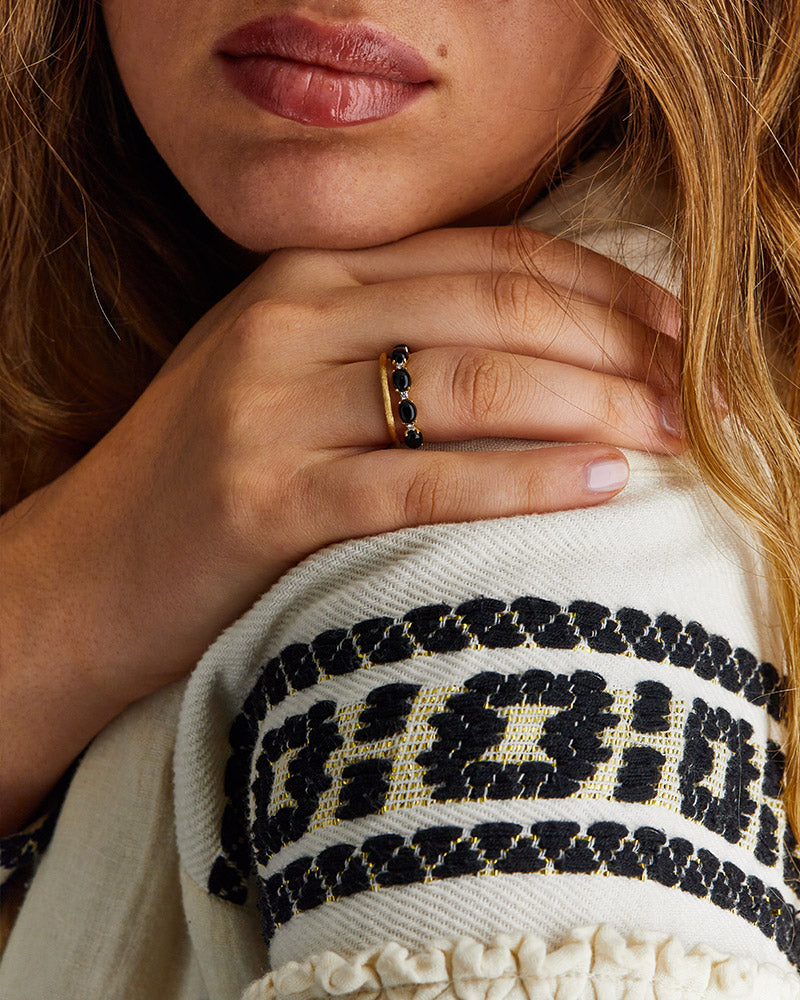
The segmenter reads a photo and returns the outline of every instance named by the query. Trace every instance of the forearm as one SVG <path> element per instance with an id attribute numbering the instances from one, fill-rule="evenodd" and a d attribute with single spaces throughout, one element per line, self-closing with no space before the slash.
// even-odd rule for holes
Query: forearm
<path id="1" fill-rule="evenodd" d="M 259 587 L 259 573 L 244 573 L 233 558 L 220 558 L 220 538 L 208 529 L 196 538 L 197 520 L 184 506 L 179 523 L 169 523 L 152 498 L 158 490 L 141 471 L 157 466 L 156 458 L 135 452 L 136 431 L 119 426 L 69 471 L 0 518 L 0 723 L 4 735 L 0 768 L 1 836 L 19 829 L 72 760 L 100 730 L 126 706 L 187 674 L 217 633 L 246 608 Z"/>
<path id="2" fill-rule="evenodd" d="M 0 837 L 21 829 L 68 766 L 94 736 L 134 698 L 134 690 L 112 683 L 102 669 L 102 643 L 89 634 L 86 619 L 95 613 L 81 615 L 81 604 L 86 595 L 81 534 L 66 514 L 57 515 L 47 489 L 28 499 L 0 519 L 0 562 L 3 568 L 0 601 L 0 716 L 3 737 L 0 764 Z M 105 637 L 109 647 L 115 643 L 112 632 Z"/>

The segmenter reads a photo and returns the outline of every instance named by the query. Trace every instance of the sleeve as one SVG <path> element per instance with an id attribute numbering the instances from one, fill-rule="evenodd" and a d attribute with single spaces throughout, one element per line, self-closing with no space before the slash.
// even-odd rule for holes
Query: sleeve
<path id="1" fill-rule="evenodd" d="M 43 802 L 35 817 L 23 830 L 0 839 L 0 893 L 11 880 L 24 875 L 27 882 L 33 876 L 39 861 L 51 840 L 64 799 L 68 792 L 71 781 L 83 755 L 82 753 L 70 766 Z"/>
<path id="2" fill-rule="evenodd" d="M 781 798 L 780 655 L 778 636 L 757 548 L 741 523 L 703 491 L 685 464 L 630 453 L 633 480 L 624 494 L 603 508 L 405 531 L 329 548 L 292 570 L 210 649 L 186 689 L 176 750 L 176 821 L 188 912 L 207 982 L 213 981 L 215 958 L 242 945 L 224 939 L 234 911 L 257 926 L 270 958 L 245 1000 L 382 1000 L 389 997 L 645 998 L 666 996 L 797 1000 L 800 996 L 796 850 Z"/>

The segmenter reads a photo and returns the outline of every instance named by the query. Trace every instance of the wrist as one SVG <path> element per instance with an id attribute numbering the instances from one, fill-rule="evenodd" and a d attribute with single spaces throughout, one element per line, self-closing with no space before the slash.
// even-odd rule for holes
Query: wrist
<path id="1" fill-rule="evenodd" d="M 28 498 L 0 519 L 0 562 L 4 568 L 0 585 L 0 707 L 3 735 L 0 766 L 0 799 L 3 803 L 2 834 L 21 828 L 69 765 L 97 733 L 134 699 L 124 685 L 110 683 L 110 676 L 88 657 L 80 611 L 83 594 L 73 565 L 77 557 L 71 549 L 77 539 L 66 518 L 53 518 L 61 483 L 54 483 Z"/>

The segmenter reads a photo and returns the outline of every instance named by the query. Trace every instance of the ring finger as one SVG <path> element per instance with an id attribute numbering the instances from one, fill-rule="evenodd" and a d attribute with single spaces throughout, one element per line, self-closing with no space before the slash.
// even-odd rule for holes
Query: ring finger
<path id="1" fill-rule="evenodd" d="M 675 404 L 672 397 L 635 380 L 579 368 L 572 365 L 498 351 L 449 348 L 430 348 L 412 352 L 407 367 L 412 380 L 408 394 L 418 410 L 417 425 L 429 443 L 488 437 L 556 441 L 594 441 L 660 453 L 678 454 L 685 446 L 670 426 L 675 427 Z M 318 398 L 326 400 L 317 441 L 324 447 L 375 448 L 392 443 L 382 393 L 378 360 L 331 367 Z M 399 395 L 394 388 L 389 389 L 395 411 Z M 396 420 L 398 433 L 404 425 Z"/>

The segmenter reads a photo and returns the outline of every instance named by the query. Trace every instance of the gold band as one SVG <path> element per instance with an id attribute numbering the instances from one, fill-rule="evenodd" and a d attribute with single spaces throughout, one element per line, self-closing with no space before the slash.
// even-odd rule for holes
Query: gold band
<path id="1" fill-rule="evenodd" d="M 395 447 L 401 447 L 401 443 L 398 437 L 396 429 L 391 396 L 389 386 L 387 364 L 387 356 L 385 352 L 380 355 L 379 361 L 379 365 L 382 393 L 386 419 L 392 441 Z"/>

